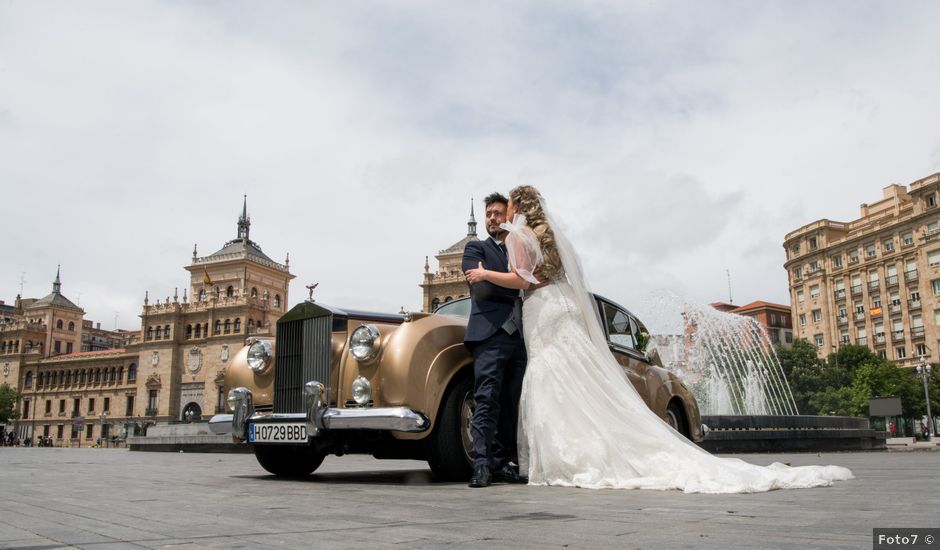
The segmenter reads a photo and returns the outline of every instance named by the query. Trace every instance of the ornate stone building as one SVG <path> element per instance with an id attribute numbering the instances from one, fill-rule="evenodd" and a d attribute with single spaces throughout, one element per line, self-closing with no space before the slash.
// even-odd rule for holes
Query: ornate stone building
<path id="1" fill-rule="evenodd" d="M 424 281 L 420 286 L 423 290 L 422 312 L 433 312 L 439 305 L 461 297 L 469 295 L 469 286 L 463 273 L 462 266 L 462 260 L 464 249 L 467 243 L 478 239 L 473 207 L 472 202 L 467 234 L 464 238 L 447 248 L 440 251 L 436 257 L 438 264 L 438 270 L 431 274 L 427 256 L 424 268 Z"/>
<path id="2" fill-rule="evenodd" d="M 940 198 L 940 174 L 934 174 L 907 185 L 890 185 L 884 189 L 881 201 L 861 205 L 859 218 L 846 223 L 824 219 L 810 223 L 787 234 L 784 242 L 795 335 L 813 342 L 823 357 L 847 343 L 867 346 L 880 356 L 894 361 L 900 366 L 914 366 L 922 356 L 934 363 L 940 358 Z"/>
<path id="3" fill-rule="evenodd" d="M 144 375 L 145 416 L 160 421 L 192 421 L 221 411 L 225 401 L 222 386 L 225 370 L 231 356 L 241 348 L 248 335 L 273 334 L 277 319 L 287 310 L 289 282 L 295 277 L 289 273 L 289 257 L 283 265 L 270 259 L 249 236 L 250 223 L 246 204 L 238 221 L 237 237 L 209 256 L 200 257 L 194 247 L 192 263 L 186 268 L 190 275 L 189 289 L 184 289 L 181 301 L 175 289 L 173 297 L 153 304 L 145 297 L 142 315 L 142 335 L 139 347 L 141 370 Z"/>
<path id="4" fill-rule="evenodd" d="M 209 256 L 199 257 L 195 249 L 189 267 L 189 287 L 154 303 L 145 295 L 139 332 L 110 331 L 110 339 L 123 338 L 122 348 L 81 352 L 84 312 L 63 296 L 58 273 L 51 294 L 39 300 L 20 300 L 11 308 L 5 306 L 0 331 L 0 362 L 5 382 L 21 391 L 20 418 L 12 427 L 23 437 L 42 435 L 51 436 L 58 445 L 86 445 L 101 437 L 136 434 L 145 424 L 196 421 L 221 410 L 223 404 L 222 381 L 227 364 L 249 334 L 272 334 L 277 320 L 286 310 L 291 276 L 287 259 L 283 265 L 270 259 L 249 236 L 250 222 L 245 205 L 238 221 L 237 237 Z"/>

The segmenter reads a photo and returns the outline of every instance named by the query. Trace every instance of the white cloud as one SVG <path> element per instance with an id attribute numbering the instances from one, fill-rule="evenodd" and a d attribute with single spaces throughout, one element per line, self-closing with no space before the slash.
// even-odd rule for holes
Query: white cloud
<path id="1" fill-rule="evenodd" d="M 65 294 L 80 297 L 89 318 L 131 328 L 146 289 L 160 299 L 185 286 L 193 242 L 207 255 L 233 237 L 242 194 L 248 193 L 253 237 L 274 260 L 291 253 L 295 300 L 306 283 L 318 280 L 320 299 L 337 305 L 388 310 L 418 307 L 424 258 L 462 238 L 470 199 L 526 182 L 540 187 L 581 250 L 594 288 L 629 306 L 654 288 L 667 287 L 704 302 L 727 298 L 726 268 L 731 270 L 735 301 L 788 300 L 781 243 L 785 233 L 817 218 L 851 219 L 889 183 L 906 183 L 940 170 L 940 105 L 933 98 L 940 84 L 936 3 L 829 2 L 825 3 L 520 2 L 478 3 L 471 7 L 417 1 L 382 4 L 122 3 L 0 4 L 0 174 L 4 205 L 0 295 L 11 301 L 25 270 L 27 297 L 47 294 L 57 264 L 62 262 Z"/>

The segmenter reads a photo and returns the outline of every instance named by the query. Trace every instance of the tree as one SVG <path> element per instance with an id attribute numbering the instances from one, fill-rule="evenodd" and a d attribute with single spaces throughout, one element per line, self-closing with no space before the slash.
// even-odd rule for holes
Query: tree
<path id="1" fill-rule="evenodd" d="M 909 369 L 900 368 L 885 360 L 863 364 L 856 370 L 851 389 L 856 416 L 867 416 L 869 400 L 874 397 L 884 397 L 895 396 L 901 398 L 903 415 L 909 417 L 922 414 L 925 409 L 922 386 Z"/>
<path id="2" fill-rule="evenodd" d="M 0 423 L 5 423 L 12 419 L 20 418 L 17 405 L 22 396 L 15 389 L 4 383 L 3 385 L 0 385 Z"/>

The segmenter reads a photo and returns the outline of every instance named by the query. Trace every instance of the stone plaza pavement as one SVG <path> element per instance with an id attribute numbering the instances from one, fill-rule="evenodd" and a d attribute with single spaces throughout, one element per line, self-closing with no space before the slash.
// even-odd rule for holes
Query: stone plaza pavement
<path id="1" fill-rule="evenodd" d="M 932 527 L 938 525 L 940 452 L 923 451 L 739 456 L 753 463 L 838 464 L 851 468 L 858 478 L 832 487 L 742 495 L 696 495 L 677 492 L 594 490 L 498 485 L 485 489 L 470 489 L 460 483 L 433 483 L 425 462 L 379 461 L 367 456 L 328 457 L 319 471 L 305 480 L 279 480 L 264 473 L 250 454 L 151 453 L 112 449 L 0 448 L 0 548 L 40 549 L 71 547 L 92 549 L 151 548 L 514 548 L 872 548 L 872 527 Z"/>

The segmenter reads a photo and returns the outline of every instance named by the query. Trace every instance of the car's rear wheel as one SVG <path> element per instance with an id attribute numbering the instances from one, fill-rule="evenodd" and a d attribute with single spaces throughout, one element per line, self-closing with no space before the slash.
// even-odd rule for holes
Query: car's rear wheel
<path id="1" fill-rule="evenodd" d="M 429 439 L 428 461 L 432 471 L 437 479 L 449 481 L 461 481 L 469 479 L 472 469 L 472 438 L 470 430 L 470 421 L 474 410 L 473 381 L 472 377 L 464 376 L 453 385 L 448 392 L 442 405 L 434 431 Z"/>
<path id="2" fill-rule="evenodd" d="M 685 418 L 685 414 L 682 408 L 681 403 L 674 399 L 674 400 L 670 402 L 665 415 L 665 421 L 675 430 L 687 438 L 690 438 L 687 422 Z"/>
<path id="3" fill-rule="evenodd" d="M 317 451 L 308 446 L 284 445 L 255 445 L 254 449 L 256 458 L 261 466 L 267 471 L 277 476 L 286 477 L 299 477 L 308 475 L 317 469 L 322 463 L 327 453 Z"/>

